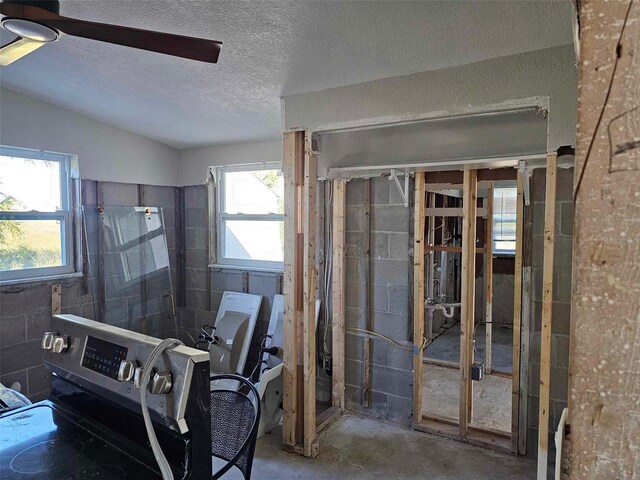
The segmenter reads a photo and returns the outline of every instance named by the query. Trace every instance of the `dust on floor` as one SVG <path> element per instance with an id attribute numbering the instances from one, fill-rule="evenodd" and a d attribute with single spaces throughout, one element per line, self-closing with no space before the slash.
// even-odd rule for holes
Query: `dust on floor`
<path id="1" fill-rule="evenodd" d="M 411 430 L 407 427 L 387 424 L 367 417 L 346 415 L 329 427 L 321 441 L 320 454 L 317 459 L 308 459 L 281 451 L 281 427 L 261 438 L 257 445 L 252 478 L 259 480 L 340 480 L 420 479 L 443 480 L 522 480 L 535 478 L 535 464 L 530 460 L 519 458 L 428 434 Z"/>
<path id="2" fill-rule="evenodd" d="M 472 425 L 485 428 L 507 432 L 511 432 L 512 394 L 512 379 L 494 375 L 485 375 L 482 381 L 473 382 L 473 408 Z M 446 417 L 457 421 L 459 413 L 460 369 L 445 367 L 426 363 L 423 369 L 423 415 L 428 416 Z"/>

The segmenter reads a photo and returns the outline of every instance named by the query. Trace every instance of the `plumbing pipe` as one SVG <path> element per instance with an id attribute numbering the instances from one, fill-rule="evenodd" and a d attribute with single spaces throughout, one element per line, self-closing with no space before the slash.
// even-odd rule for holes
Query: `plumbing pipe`
<path id="1" fill-rule="evenodd" d="M 438 303 L 433 304 L 428 302 L 428 299 L 425 303 L 425 308 L 429 310 L 437 310 L 441 311 L 446 318 L 452 318 L 454 315 L 454 308 L 461 307 L 461 303 L 442 304 Z M 449 311 L 446 309 L 449 308 Z"/>

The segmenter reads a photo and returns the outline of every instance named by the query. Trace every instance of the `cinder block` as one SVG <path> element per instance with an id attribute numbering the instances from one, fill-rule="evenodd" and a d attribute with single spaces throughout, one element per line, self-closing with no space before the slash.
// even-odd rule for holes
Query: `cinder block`
<path id="1" fill-rule="evenodd" d="M 375 332 L 393 339 L 400 342 L 405 342 L 409 340 L 409 316 L 378 312 L 372 312 L 372 321 L 373 329 Z"/>
<path id="2" fill-rule="evenodd" d="M 409 261 L 409 233 L 389 233 L 389 258 L 396 260 Z"/>
<path id="3" fill-rule="evenodd" d="M 96 192 L 96 181 L 83 179 L 81 183 L 82 204 L 86 206 L 93 206 L 97 205 L 96 200 L 97 199 Z"/>
<path id="4" fill-rule="evenodd" d="M 363 357 L 364 342 L 364 338 L 355 334 L 350 333 L 352 332 L 347 332 L 345 339 L 345 358 L 354 360 L 361 361 Z"/>
<path id="5" fill-rule="evenodd" d="M 389 312 L 402 315 L 409 315 L 409 291 L 408 287 L 392 286 L 389 289 Z"/>
<path id="6" fill-rule="evenodd" d="M 371 199 L 373 205 L 389 205 L 389 189 L 390 187 L 388 178 L 384 177 L 371 178 Z"/>
<path id="7" fill-rule="evenodd" d="M 186 283 L 186 288 L 191 289 L 206 289 L 207 281 L 207 270 L 204 269 L 186 268 Z"/>
<path id="8" fill-rule="evenodd" d="M 543 296 L 543 267 L 532 267 L 531 274 L 531 299 L 537 301 L 541 301 Z"/>
<path id="9" fill-rule="evenodd" d="M 199 228 L 206 229 L 208 225 L 208 214 L 206 208 L 186 208 L 185 211 L 185 224 L 184 222 L 186 228 Z"/>
<path id="10" fill-rule="evenodd" d="M 364 192 L 363 188 L 364 184 L 363 180 L 357 179 L 349 181 L 346 185 L 346 205 L 351 206 L 360 206 L 364 204 Z"/>
<path id="11" fill-rule="evenodd" d="M 388 345 L 388 366 L 396 369 L 403 370 L 412 371 L 413 365 L 413 358 L 411 352 L 397 347 L 393 345 Z"/>
<path id="12" fill-rule="evenodd" d="M 541 353 L 541 335 L 540 331 L 536 331 L 530 334 L 530 350 L 529 355 L 530 361 L 539 362 Z"/>
<path id="13" fill-rule="evenodd" d="M 188 289 L 186 291 L 186 306 L 192 308 L 205 310 L 207 307 L 207 295 L 206 290 Z"/>
<path id="14" fill-rule="evenodd" d="M 572 265 L 573 241 L 573 237 L 569 236 L 555 236 L 554 259 L 554 270 L 560 268 L 566 268 L 571 269 Z"/>
<path id="15" fill-rule="evenodd" d="M 345 209 L 345 232 L 365 232 L 365 208 L 361 206 L 347 206 Z"/>
<path id="16" fill-rule="evenodd" d="M 372 370 L 372 386 L 373 390 L 411 399 L 413 394 L 412 384 L 413 380 L 411 371 L 398 370 L 380 366 L 375 366 Z"/>
<path id="17" fill-rule="evenodd" d="M 532 250 L 531 261 L 532 267 L 543 267 L 544 249 L 544 237 L 541 233 L 540 235 L 534 234 L 532 241 Z"/>
<path id="18" fill-rule="evenodd" d="M 39 339 L 16 344 L 0 349 L 0 365 L 2 369 L 2 374 L 37 366 L 42 363 L 41 339 Z"/>
<path id="19" fill-rule="evenodd" d="M 546 169 L 534 169 L 530 181 L 530 188 L 531 196 L 533 201 L 539 201 L 544 202 L 545 198 L 546 186 Z"/>
<path id="20" fill-rule="evenodd" d="M 365 273 L 364 263 L 364 259 L 355 257 L 350 257 L 345 259 L 345 281 L 348 283 L 362 283 L 366 282 Z"/>
<path id="21" fill-rule="evenodd" d="M 179 319 L 181 327 L 187 329 L 195 329 L 197 324 L 196 321 L 196 313 L 195 309 L 190 308 L 186 307 L 181 307 L 179 310 Z"/>
<path id="22" fill-rule="evenodd" d="M 552 360 L 555 367 L 568 368 L 569 366 L 569 349 L 570 341 L 568 336 L 562 335 L 557 335 L 553 334 L 552 337 L 552 348 L 553 356 Z"/>
<path id="23" fill-rule="evenodd" d="M 174 187 L 145 185 L 144 188 L 144 203 L 148 206 L 155 206 L 173 210 L 175 207 L 175 191 Z"/>
<path id="24" fill-rule="evenodd" d="M 372 308 L 374 311 L 385 312 L 389 312 L 389 287 L 385 286 L 374 285 L 372 289 Z M 353 305 L 355 306 L 359 306 L 361 305 Z"/>
<path id="25" fill-rule="evenodd" d="M 387 233 L 382 233 L 376 232 L 371 234 L 370 239 L 371 254 L 370 257 L 372 260 L 381 259 L 389 259 L 389 238 Z"/>
<path id="26" fill-rule="evenodd" d="M 176 210 L 172 208 L 162 207 L 163 220 L 165 229 L 175 229 L 176 223 Z"/>
<path id="27" fill-rule="evenodd" d="M 0 348 L 2 348 L 21 343 L 27 340 L 27 315 L 18 315 L 16 316 L 8 317 L 0 319 Z"/>
<path id="28" fill-rule="evenodd" d="M 386 206 L 373 206 L 371 212 L 371 230 L 379 232 L 395 232 L 404 233 L 409 231 L 409 225 L 410 219 L 409 210 L 403 206 Z"/>
<path id="29" fill-rule="evenodd" d="M 567 169 L 563 168 L 559 168 L 557 174 L 556 197 L 557 201 L 569 201 L 573 199 L 573 192 L 574 172 L 574 168 Z"/>
<path id="30" fill-rule="evenodd" d="M 534 395 L 529 395 L 527 402 L 527 424 L 533 427 L 538 427 L 539 407 L 539 397 Z"/>
<path id="31" fill-rule="evenodd" d="M 556 367 L 551 369 L 551 374 L 550 397 L 556 400 L 567 401 L 568 397 L 568 370 L 569 369 L 565 368 Z"/>
<path id="32" fill-rule="evenodd" d="M 552 333 L 556 334 L 565 335 L 570 335 L 571 303 L 557 302 L 553 302 L 553 316 Z"/>
<path id="33" fill-rule="evenodd" d="M 184 187 L 185 196 L 185 208 L 207 208 L 207 187 L 203 185 L 196 185 L 194 186 L 190 186 Z"/>
<path id="34" fill-rule="evenodd" d="M 345 323 L 346 327 L 355 328 L 364 328 L 364 309 L 345 306 Z"/>
<path id="35" fill-rule="evenodd" d="M 555 301 L 567 303 L 571 301 L 572 274 L 570 268 L 554 268 L 553 293 L 553 300 Z"/>
<path id="36" fill-rule="evenodd" d="M 362 232 L 345 232 L 345 257 L 364 257 L 364 243 L 365 241 L 364 237 L 366 235 Z"/>
<path id="37" fill-rule="evenodd" d="M 349 283 L 351 282 L 345 284 L 345 306 L 350 307 L 363 309 L 367 306 L 365 304 L 366 298 L 366 291 L 365 284 L 355 283 Z"/>
<path id="38" fill-rule="evenodd" d="M 350 385 L 361 386 L 363 363 L 360 361 L 350 359 L 345 359 L 345 382 Z"/>
<path id="39" fill-rule="evenodd" d="M 539 357 L 536 359 L 530 356 L 529 371 L 529 378 L 528 389 L 529 395 L 537 396 L 539 394 L 540 370 Z"/>
<path id="40" fill-rule="evenodd" d="M 375 339 L 371 339 L 371 362 L 374 366 L 381 366 L 385 367 L 388 366 L 389 345 L 386 341 Z"/>
<path id="41" fill-rule="evenodd" d="M 196 310 L 195 313 L 196 316 L 195 321 L 196 328 L 200 328 L 204 325 L 210 325 L 210 326 L 214 325 L 216 317 L 216 312 L 205 310 Z"/>
<path id="42" fill-rule="evenodd" d="M 573 236 L 574 205 L 573 202 L 559 202 L 560 210 L 560 234 L 564 235 Z"/>
<path id="43" fill-rule="evenodd" d="M 377 260 L 372 262 L 371 266 L 372 274 L 372 283 L 378 285 L 401 286 L 408 286 L 409 266 L 409 262 L 406 262 L 394 260 Z"/>
<path id="44" fill-rule="evenodd" d="M 185 254 L 185 265 L 187 269 L 191 269 L 204 270 L 208 268 L 208 257 L 206 249 L 186 249 Z"/>

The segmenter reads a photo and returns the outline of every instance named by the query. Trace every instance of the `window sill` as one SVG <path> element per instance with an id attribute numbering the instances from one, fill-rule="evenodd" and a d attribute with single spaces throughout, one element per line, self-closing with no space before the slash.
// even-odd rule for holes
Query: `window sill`
<path id="1" fill-rule="evenodd" d="M 52 281 L 68 279 L 73 278 L 80 278 L 83 276 L 82 272 L 75 272 L 69 273 L 56 275 L 36 277 L 23 278 L 19 279 L 0 280 L 0 286 L 7 286 L 23 284 L 31 284 L 48 282 Z"/>
<path id="2" fill-rule="evenodd" d="M 207 266 L 212 269 L 243 271 L 258 272 L 265 273 L 282 274 L 284 273 L 283 269 L 266 267 L 244 266 L 240 265 L 218 264 L 211 264 Z"/>

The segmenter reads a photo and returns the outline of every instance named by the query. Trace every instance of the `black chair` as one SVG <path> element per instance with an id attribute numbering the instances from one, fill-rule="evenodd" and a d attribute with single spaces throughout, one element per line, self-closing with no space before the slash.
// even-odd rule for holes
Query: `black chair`
<path id="1" fill-rule="evenodd" d="M 250 480 L 257 437 L 260 415 L 260 400 L 258 392 L 252 383 L 242 376 L 230 374 L 211 375 L 210 380 L 232 380 L 238 382 L 238 390 L 224 389 L 211 391 L 210 396 L 211 417 L 212 455 L 228 462 L 226 465 L 213 474 L 213 480 L 219 479 L 235 465 L 242 472 L 245 479 Z"/>

